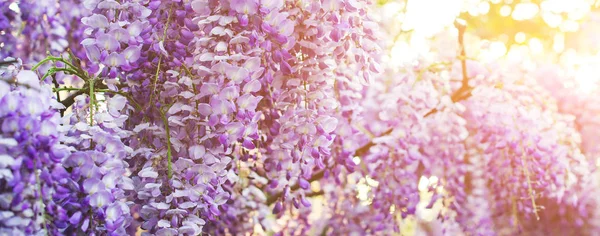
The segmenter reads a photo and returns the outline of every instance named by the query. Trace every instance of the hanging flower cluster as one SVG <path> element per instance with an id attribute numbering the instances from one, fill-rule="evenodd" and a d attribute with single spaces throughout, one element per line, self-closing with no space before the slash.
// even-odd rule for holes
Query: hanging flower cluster
<path id="1" fill-rule="evenodd" d="M 18 71 L 20 66 L 12 64 L 13 69 L 4 67 L 0 68 L 1 79 L 0 84 L 0 123 L 1 127 L 0 138 L 0 233 L 10 235 L 31 235 L 40 232 L 51 234 L 57 234 L 60 227 L 66 225 L 68 214 L 59 204 L 53 200 L 53 196 L 57 191 L 58 181 L 65 176 L 56 173 L 63 169 L 59 162 L 70 153 L 66 146 L 59 143 L 62 134 L 58 130 L 60 123 L 60 114 L 54 109 L 60 107 L 53 98 L 50 87 L 39 85 L 38 78 L 33 71 Z M 6 82 L 14 82 L 20 85 L 16 87 Z"/>

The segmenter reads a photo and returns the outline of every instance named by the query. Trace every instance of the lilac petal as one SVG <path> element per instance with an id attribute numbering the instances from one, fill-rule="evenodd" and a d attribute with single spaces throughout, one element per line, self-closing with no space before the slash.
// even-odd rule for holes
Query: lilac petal
<path id="1" fill-rule="evenodd" d="M 294 32 L 295 24 L 294 26 L 294 21 L 288 20 L 290 19 L 286 19 L 278 25 L 278 29 L 277 33 L 282 36 L 286 38 L 285 42 L 286 41 L 287 43 L 287 37 L 289 37 Z"/>
<path id="2" fill-rule="evenodd" d="M 336 118 L 332 117 L 328 117 L 321 121 L 321 124 L 323 129 L 326 133 L 330 133 L 334 131 L 336 129 L 338 122 L 338 121 Z"/>
<path id="3" fill-rule="evenodd" d="M 136 62 L 140 57 L 141 53 L 141 48 L 138 46 L 130 46 L 124 50 L 123 53 L 124 56 L 126 60 L 130 63 Z"/>
<path id="4" fill-rule="evenodd" d="M 13 118 L 6 118 L 2 123 L 1 131 L 5 133 L 11 133 L 15 132 L 19 130 L 19 120 L 15 117 L 11 117 Z M 1 145 L 10 146 L 15 146 L 18 144 L 17 141 L 11 138 L 0 138 L 0 143 Z M 2 106 L 1 106 L 0 107 L 0 116 L 4 116 Z"/>
<path id="5" fill-rule="evenodd" d="M 232 113 L 234 110 L 234 105 L 230 102 L 229 101 L 220 99 L 216 97 L 212 97 L 210 102 L 213 112 L 217 112 L 215 113 L 225 115 Z"/>
<path id="6" fill-rule="evenodd" d="M 225 74 L 230 70 L 237 68 L 226 62 L 222 61 L 217 63 L 211 67 L 211 70 L 220 74 Z"/>
<path id="7" fill-rule="evenodd" d="M 118 116 L 120 111 L 122 111 L 125 107 L 128 102 L 127 98 L 123 96 L 119 95 L 116 95 L 108 100 L 107 104 L 108 112 L 114 116 Z"/>
<path id="8" fill-rule="evenodd" d="M 171 223 L 169 221 L 162 219 L 163 220 L 159 220 L 157 225 L 158 225 L 159 228 L 167 228 L 171 226 Z"/>
<path id="9" fill-rule="evenodd" d="M 276 9 L 280 9 L 283 7 L 284 1 L 282 0 L 261 0 L 260 2 L 263 8 L 270 10 Z"/>
<path id="10" fill-rule="evenodd" d="M 98 4 L 100 0 L 83 0 L 82 3 L 85 8 L 89 10 L 94 10 Z"/>
<path id="11" fill-rule="evenodd" d="M 192 10 L 201 15 L 206 15 L 210 13 L 210 11 L 211 11 L 207 0 L 195 0 L 191 2 L 191 6 Z"/>
<path id="12" fill-rule="evenodd" d="M 212 109 L 210 105 L 205 103 L 202 103 L 198 105 L 198 111 L 201 115 L 206 116 L 208 116 L 212 114 Z"/>
<path id="13" fill-rule="evenodd" d="M 230 100 L 230 101 L 238 97 L 239 95 L 239 90 L 237 86 L 230 86 L 221 90 L 220 95 L 219 93 L 219 98 L 224 99 Z"/>
<path id="14" fill-rule="evenodd" d="M 228 71 L 227 76 L 230 80 L 234 82 L 239 84 L 249 76 L 249 72 L 246 68 L 234 67 Z"/>
<path id="15" fill-rule="evenodd" d="M 110 51 L 114 51 L 118 49 L 120 46 L 120 44 L 117 39 L 116 39 L 112 36 L 108 34 L 103 34 L 97 37 L 96 43 L 99 47 Z"/>
<path id="16" fill-rule="evenodd" d="M 86 179 L 83 184 L 83 188 L 86 193 L 91 194 L 97 193 L 105 188 L 103 183 L 100 179 L 94 178 L 90 178 L 92 179 Z"/>
<path id="17" fill-rule="evenodd" d="M 167 57 L 169 56 L 167 51 L 166 50 L 164 46 L 164 41 L 160 41 L 157 45 L 158 45 L 158 49 L 163 55 Z M 156 44 L 155 45 L 156 47 Z M 156 48 L 155 49 L 156 51 Z"/>
<path id="18" fill-rule="evenodd" d="M 135 21 L 133 22 L 127 26 L 127 31 L 128 31 L 130 36 L 135 37 L 139 36 L 143 30 L 143 23 L 140 21 Z"/>
<path id="19" fill-rule="evenodd" d="M 283 209 L 283 207 L 281 203 L 282 202 L 277 202 L 274 207 L 272 211 L 272 213 L 276 215 L 280 213 Z"/>
<path id="20" fill-rule="evenodd" d="M 255 149 L 256 147 L 252 141 L 248 139 L 244 139 L 243 144 L 243 146 L 247 149 Z"/>
<path id="21" fill-rule="evenodd" d="M 98 14 L 94 14 L 91 16 L 82 18 L 81 22 L 84 24 L 93 28 L 104 28 L 108 27 L 108 19 L 103 15 Z"/>
<path id="22" fill-rule="evenodd" d="M 152 167 L 148 167 L 143 169 L 138 173 L 139 178 L 140 177 L 145 178 L 156 178 L 158 177 L 158 173 L 155 171 L 154 171 Z"/>
<path id="23" fill-rule="evenodd" d="M 178 231 L 176 229 L 170 228 L 163 228 L 157 231 L 156 230 L 156 235 L 159 236 L 176 236 L 178 235 Z"/>
<path id="24" fill-rule="evenodd" d="M 218 139 L 220 143 L 224 146 L 228 146 L 229 142 L 228 140 L 228 136 L 225 134 L 221 134 Z"/>
<path id="25" fill-rule="evenodd" d="M 123 213 L 123 212 L 120 205 L 118 204 L 113 204 L 107 208 L 106 213 L 106 220 L 110 222 L 113 222 L 120 218 Z"/>
<path id="26" fill-rule="evenodd" d="M 124 29 L 119 27 L 119 28 L 112 29 L 109 33 L 111 35 L 117 40 L 123 42 L 128 42 L 130 37 L 129 33 L 128 31 Z"/>
<path id="27" fill-rule="evenodd" d="M 85 218 L 85 219 L 82 224 L 81 226 L 81 230 L 85 232 L 85 230 L 86 232 L 89 226 L 89 218 Z"/>
<path id="28" fill-rule="evenodd" d="M 84 165 L 86 163 L 92 161 L 88 153 L 84 152 L 76 152 L 72 154 L 65 160 L 64 166 L 65 164 L 65 167 L 80 167 Z"/>
<path id="29" fill-rule="evenodd" d="M 227 192 L 221 192 L 214 197 L 213 202 L 217 205 L 222 205 L 226 203 L 229 200 L 230 196 Z"/>
<path id="30" fill-rule="evenodd" d="M 329 33 L 329 37 L 332 38 L 330 39 L 336 42 L 339 42 L 342 36 L 340 31 L 341 30 L 336 29 L 332 30 L 330 34 Z"/>
<path id="31" fill-rule="evenodd" d="M 257 57 L 254 57 L 247 60 L 246 61 L 243 66 L 243 68 L 246 68 L 249 72 L 253 72 L 258 70 L 260 68 L 261 64 L 261 58 Z"/>
<path id="32" fill-rule="evenodd" d="M 179 227 L 179 233 L 182 235 L 200 235 L 202 230 L 200 230 L 202 229 L 194 224 L 186 223 L 184 220 L 184 226 Z"/>
<path id="33" fill-rule="evenodd" d="M 305 135 L 311 134 L 315 134 L 316 132 L 316 127 L 311 123 L 300 124 L 296 129 L 296 133 L 297 132 L 301 134 L 307 134 Z"/>
<path id="34" fill-rule="evenodd" d="M 7 114 L 15 112 L 20 105 L 20 103 L 19 98 L 18 100 L 16 96 L 12 96 L 8 95 L 10 96 L 4 96 L 0 102 L 0 116 L 4 116 Z"/>
<path id="35" fill-rule="evenodd" d="M 120 4 L 114 0 L 105 0 L 101 2 L 97 5 L 98 10 L 99 9 L 116 9 L 120 7 Z"/>
<path id="36" fill-rule="evenodd" d="M 217 94 L 219 91 L 220 90 L 218 85 L 214 83 L 203 83 L 203 84 L 200 89 L 200 92 L 199 97 L 203 97 L 207 95 L 210 95 Z"/>
<path id="37" fill-rule="evenodd" d="M 255 79 L 245 84 L 244 89 L 243 87 L 243 92 L 245 93 L 256 92 L 260 91 L 261 87 L 261 85 L 260 81 Z"/>
<path id="38" fill-rule="evenodd" d="M 288 75 L 292 74 L 292 68 L 287 62 L 283 61 L 280 65 L 280 70 L 285 74 L 283 75 Z"/>
<path id="39" fill-rule="evenodd" d="M 230 3 L 230 7 L 235 11 L 242 14 L 249 15 L 256 14 L 256 13 L 258 9 L 258 2 L 255 0 L 232 0 Z"/>
<path id="40" fill-rule="evenodd" d="M 40 82 L 38 77 L 33 71 L 27 70 L 22 70 L 17 74 L 16 78 L 19 83 L 22 84 L 26 85 L 33 88 L 39 89 L 40 87 Z"/>
<path id="41" fill-rule="evenodd" d="M 217 206 L 215 205 L 211 205 L 209 209 L 211 213 L 217 216 L 221 214 L 221 213 Z"/>
<path id="42" fill-rule="evenodd" d="M 417 147 L 413 147 L 408 150 L 408 157 L 413 160 L 418 160 L 422 159 L 422 155 L 418 149 Z"/>
<path id="43" fill-rule="evenodd" d="M 98 63 L 100 60 L 101 55 L 100 51 L 97 46 L 93 45 L 86 45 L 88 46 L 84 46 L 84 48 L 86 52 L 87 57 L 90 61 L 94 63 Z"/>
<path id="44" fill-rule="evenodd" d="M 311 205 L 311 204 L 303 195 L 301 198 L 301 203 L 306 207 L 310 207 Z"/>
<path id="45" fill-rule="evenodd" d="M 190 155 L 190 157 L 194 160 L 200 159 L 201 158 L 205 155 L 206 151 L 205 147 L 203 146 L 197 145 L 193 145 L 195 146 L 190 147 L 188 151 Z"/>
<path id="46" fill-rule="evenodd" d="M 0 99 L 1 101 L 2 97 L 9 93 L 10 89 L 10 88 L 9 84 L 2 80 L 0 80 Z"/>
<path id="47" fill-rule="evenodd" d="M 236 104 L 237 104 L 239 109 L 242 110 L 254 111 L 262 98 L 262 96 L 255 96 L 251 94 L 244 94 L 236 100 Z"/>
<path id="48" fill-rule="evenodd" d="M 298 182 L 299 186 L 303 189 L 308 189 L 310 187 L 310 183 L 305 179 L 303 178 L 299 178 Z"/>
<path id="49" fill-rule="evenodd" d="M 103 63 L 111 67 L 118 67 L 126 64 L 126 61 L 124 56 L 118 53 L 114 52 L 113 52 L 107 57 L 106 57 Z"/>
<path id="50" fill-rule="evenodd" d="M 103 191 L 105 190 L 101 191 L 91 195 L 90 200 L 90 205 L 94 207 L 101 208 L 111 203 L 112 201 L 112 195 L 107 191 Z"/>
<path id="51" fill-rule="evenodd" d="M 72 215 L 69 219 L 69 223 L 73 224 L 74 225 L 78 224 L 80 221 L 82 217 L 82 213 L 79 211 L 78 211 Z"/>
<path id="52" fill-rule="evenodd" d="M 236 141 L 238 137 L 241 137 L 244 132 L 245 127 L 242 123 L 238 122 L 232 122 L 234 123 L 227 124 L 225 127 L 227 133 L 233 137 L 235 137 L 235 139 Z"/>
<path id="53" fill-rule="evenodd" d="M 15 163 L 15 159 L 12 156 L 4 154 L 0 154 L 0 168 L 6 168 L 11 166 Z"/>
<path id="54" fill-rule="evenodd" d="M 245 15 L 238 15 L 238 18 L 237 16 L 240 25 L 245 27 L 246 26 L 248 25 L 249 20 L 248 15 L 244 14 Z"/>

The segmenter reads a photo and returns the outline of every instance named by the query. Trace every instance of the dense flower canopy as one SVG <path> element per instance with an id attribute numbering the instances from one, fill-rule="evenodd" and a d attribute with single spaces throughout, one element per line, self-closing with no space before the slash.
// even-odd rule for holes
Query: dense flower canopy
<path id="1" fill-rule="evenodd" d="M 497 24 L 495 9 L 504 15 L 500 1 L 483 0 L 446 9 L 457 13 L 449 17 L 440 12 L 439 20 L 447 23 L 434 33 L 420 30 L 417 1 L 303 0 L 5 0 L 0 3 L 0 235 L 413 235 L 593 235 L 600 232 L 598 167 L 597 95 L 579 92 L 573 84 L 580 77 L 559 53 L 553 62 L 532 52 L 543 45 L 530 42 L 532 57 L 513 56 L 526 46 L 507 51 L 505 44 L 484 26 Z M 523 17 L 524 6 L 509 0 L 505 5 L 518 23 L 506 21 L 507 25 L 542 24 L 545 19 Z M 554 14 L 549 1 L 530 3 L 543 14 Z M 556 33 L 546 25 L 530 32 L 533 36 Z M 593 16 L 583 27 L 594 23 Z"/>

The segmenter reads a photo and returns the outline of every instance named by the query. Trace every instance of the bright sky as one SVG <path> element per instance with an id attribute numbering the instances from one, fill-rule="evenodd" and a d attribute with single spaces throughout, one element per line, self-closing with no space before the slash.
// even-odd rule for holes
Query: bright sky
<path id="1" fill-rule="evenodd" d="M 397 14 L 404 9 L 404 1 L 391 1 L 384 8 L 383 17 L 391 18 L 395 17 L 405 31 L 412 30 L 410 40 L 402 39 L 395 42 L 391 49 L 389 61 L 398 66 L 412 62 L 416 58 L 422 57 L 427 58 L 432 48 L 430 39 L 433 35 L 440 39 L 438 34 L 452 27 L 454 21 L 461 11 L 467 11 L 472 15 L 484 15 L 490 11 L 490 4 L 519 2 L 513 7 L 506 5 L 500 8 L 500 15 L 509 16 L 516 20 L 528 20 L 538 15 L 551 27 L 556 28 L 563 32 L 574 32 L 580 30 L 580 21 L 588 15 L 595 0 L 545 0 L 539 5 L 525 0 L 521 1 L 513 0 L 408 0 L 408 6 L 406 6 L 406 14 Z M 594 52 L 585 56 L 565 50 L 565 40 L 564 33 L 557 34 L 553 39 L 541 39 L 529 37 L 526 32 L 516 33 L 514 40 L 520 45 L 513 45 L 509 48 L 502 41 L 491 41 L 483 40 L 479 42 L 478 57 L 481 61 L 493 61 L 503 57 L 510 61 L 517 62 L 522 62 L 534 59 L 544 59 L 549 54 L 561 53 L 564 55 L 569 54 L 569 59 L 561 61 L 570 68 L 570 72 L 577 77 L 577 85 L 583 92 L 590 93 L 598 89 L 596 85 L 600 80 L 600 62 L 600 52 Z M 552 43 L 550 48 L 545 49 L 542 40 Z M 450 35 L 444 37 L 455 37 L 456 32 L 450 29 Z"/>

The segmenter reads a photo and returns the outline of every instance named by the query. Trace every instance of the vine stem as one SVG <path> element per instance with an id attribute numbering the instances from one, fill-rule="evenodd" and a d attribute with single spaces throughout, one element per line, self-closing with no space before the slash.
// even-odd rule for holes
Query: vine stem
<path id="1" fill-rule="evenodd" d="M 191 71 L 187 68 L 185 64 L 182 64 L 182 66 L 187 75 L 188 75 L 191 79 L 193 75 Z M 197 117 L 200 119 L 200 113 L 198 109 L 199 105 L 199 103 L 198 99 L 195 99 L 195 103 L 196 107 L 195 108 Z M 197 88 L 196 90 L 196 85 L 192 83 L 192 85 L 193 91 L 195 95 L 198 95 Z M 200 134 L 201 126 L 199 123 L 197 126 L 197 130 L 198 134 Z M 200 135 L 198 135 L 198 136 L 198 140 L 200 143 L 201 139 Z"/>
<path id="2" fill-rule="evenodd" d="M 55 74 L 58 72 L 66 72 L 77 76 L 81 78 L 85 78 L 87 77 L 83 75 L 76 71 L 72 69 L 66 68 L 62 68 L 52 67 L 44 74 L 40 80 L 43 82 L 48 76 Z"/>
<path id="3" fill-rule="evenodd" d="M 459 50 L 460 50 L 458 58 L 461 64 L 461 70 L 462 74 L 461 87 L 452 94 L 451 99 L 453 102 L 457 102 L 466 99 L 470 97 L 472 88 L 468 84 L 469 80 L 467 70 L 466 59 L 467 59 L 464 42 L 464 35 L 466 28 L 466 23 L 462 20 L 457 19 L 455 22 L 455 26 L 458 30 L 458 36 Z M 439 111 L 435 108 L 430 111 L 423 116 L 425 117 L 429 116 Z"/>
<path id="4" fill-rule="evenodd" d="M 94 87 L 95 81 L 94 79 L 90 79 L 89 83 L 89 87 L 90 105 L 90 126 L 94 125 L 93 124 L 93 118 L 95 99 L 95 94 Z"/>
<path id="5" fill-rule="evenodd" d="M 156 86 L 159 75 L 160 70 L 162 62 L 163 56 L 162 52 L 160 55 L 159 53 L 159 58 L 157 68 L 155 75 L 155 77 L 153 83 L 153 87 L 152 92 L 150 95 L 150 105 L 152 101 L 155 93 L 156 91 Z M 164 44 L 167 35 L 167 31 L 170 24 L 172 11 L 173 9 L 173 5 L 171 5 L 167 17 L 167 21 L 165 25 L 165 30 L 164 28 L 162 41 Z"/>
<path id="6" fill-rule="evenodd" d="M 54 93 L 55 92 L 66 91 L 78 91 L 82 89 L 80 88 L 68 87 L 64 87 L 62 88 L 53 88 Z"/>
<path id="7" fill-rule="evenodd" d="M 170 130 L 168 120 L 166 116 L 165 112 L 162 108 L 160 111 L 162 120 L 165 127 L 167 143 L 167 172 L 169 181 L 172 177 L 172 154 L 170 138 Z M 168 106 L 167 108 L 167 109 L 171 106 Z"/>
<path id="8" fill-rule="evenodd" d="M 538 213 L 538 208 L 535 201 L 534 191 L 531 182 L 529 170 L 527 165 L 527 161 L 528 157 L 526 156 L 525 156 L 522 163 L 523 169 L 526 176 L 527 183 L 528 187 L 528 194 L 530 198 L 534 214 L 535 214 L 537 220 L 539 221 L 540 219 L 540 217 Z"/>
<path id="9" fill-rule="evenodd" d="M 31 70 L 34 71 L 38 69 L 41 65 L 49 61 L 54 61 L 52 62 L 58 61 L 64 63 L 68 66 L 72 68 L 78 68 L 71 63 L 67 61 L 60 57 L 50 56 L 52 55 L 50 55 L 32 67 Z"/>

